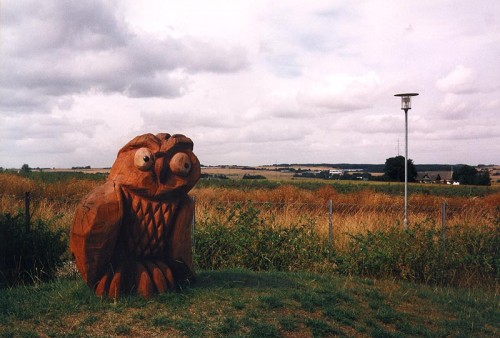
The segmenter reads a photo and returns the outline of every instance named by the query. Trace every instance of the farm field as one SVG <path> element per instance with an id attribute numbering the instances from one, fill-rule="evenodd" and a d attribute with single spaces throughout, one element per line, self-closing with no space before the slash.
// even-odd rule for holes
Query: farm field
<path id="1" fill-rule="evenodd" d="M 195 213 L 194 236 L 195 248 L 201 253 L 203 241 L 198 240 L 198 236 L 212 236 L 207 232 L 215 227 L 225 227 L 228 234 L 231 229 L 259 231 L 278 230 L 284 233 L 276 235 L 282 237 L 294 231 L 309 235 L 304 242 L 313 237 L 332 254 L 340 256 L 346 254 L 359 255 L 358 249 L 363 247 L 370 252 L 375 249 L 370 245 L 383 245 L 392 250 L 393 236 L 404 246 L 404 236 L 409 236 L 408 240 L 426 243 L 432 247 L 419 247 L 421 255 L 436 255 L 424 259 L 437 261 L 440 255 L 453 253 L 440 248 L 454 249 L 454 255 L 464 255 L 472 270 L 468 271 L 457 261 L 446 280 L 454 285 L 471 286 L 481 282 L 496 286 L 500 268 L 494 252 L 499 240 L 500 202 L 500 190 L 494 187 L 485 187 L 410 185 L 409 212 L 410 233 L 403 233 L 403 201 L 401 184 L 361 182 L 335 182 L 328 184 L 321 182 L 271 182 L 252 180 L 201 180 L 190 193 L 195 200 Z M 63 229 L 67 237 L 76 206 L 85 195 L 103 182 L 105 176 L 97 174 L 77 174 L 73 177 L 57 173 L 27 177 L 4 173 L 0 175 L 0 212 L 14 214 L 23 210 L 25 204 L 23 198 L 25 192 L 30 191 L 31 206 L 30 210 L 31 218 L 45 220 L 52 228 Z M 409 258 L 396 257 L 396 262 L 384 256 L 394 254 L 385 252 L 381 257 L 367 257 L 371 259 L 381 259 L 386 268 L 374 267 L 367 269 L 354 261 L 348 264 L 346 259 L 341 259 L 342 263 L 317 263 L 315 270 L 352 272 L 380 276 L 396 276 L 404 279 L 431 282 L 437 277 L 426 271 L 422 277 L 406 271 Z M 220 268 L 251 267 L 235 260 L 232 265 L 222 264 Z M 395 251 L 402 250 L 410 256 L 416 254 L 413 247 L 400 247 Z M 446 204 L 446 228 L 443 228 L 443 203 Z M 403 264 L 394 271 L 388 268 L 391 264 Z M 200 268 L 211 269 L 210 263 L 206 262 Z M 486 257 L 480 257 L 485 249 L 489 250 Z M 238 238 L 251 234 L 237 233 Z M 296 269 L 289 266 L 284 266 L 279 269 Z M 277 269 L 273 264 L 264 268 Z M 429 270 L 438 271 L 438 265 Z M 218 241 L 225 238 L 211 238 Z M 357 266 L 354 270 L 351 263 Z"/>

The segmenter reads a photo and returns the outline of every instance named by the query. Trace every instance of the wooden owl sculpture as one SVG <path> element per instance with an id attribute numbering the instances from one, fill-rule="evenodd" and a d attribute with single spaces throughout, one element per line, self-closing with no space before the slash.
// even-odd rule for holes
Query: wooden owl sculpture
<path id="1" fill-rule="evenodd" d="M 200 178 L 200 164 L 193 152 L 193 141 L 182 135 L 156 134 L 146 134 L 134 138 L 120 150 L 106 182 L 94 190 L 81 202 L 76 211 L 70 234 L 70 249 L 75 257 L 77 268 L 88 285 L 98 295 L 106 295 L 112 298 L 135 292 L 147 298 L 154 294 L 176 289 L 180 282 L 188 281 L 194 278 L 191 242 L 191 226 L 194 204 L 187 194 Z"/>

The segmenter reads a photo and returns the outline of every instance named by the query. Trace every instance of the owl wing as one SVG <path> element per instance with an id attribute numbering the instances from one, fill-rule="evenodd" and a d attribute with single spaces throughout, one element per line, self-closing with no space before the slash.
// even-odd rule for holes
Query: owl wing
<path id="1" fill-rule="evenodd" d="M 187 194 L 180 198 L 174 224 L 169 234 L 168 242 L 169 242 L 168 248 L 169 264 L 172 269 L 177 280 L 184 280 L 194 278 L 194 271 L 192 257 L 192 241 L 191 237 L 192 233 L 192 227 L 194 204 L 192 200 Z"/>
<path id="2" fill-rule="evenodd" d="M 78 206 L 75 215 L 70 234 L 70 249 L 75 257 L 77 267 L 87 284 L 93 288 L 105 272 L 110 262 L 114 252 L 121 223 L 121 199 L 118 194 L 112 181 L 107 181 L 106 183 L 98 187 L 87 196 Z"/>

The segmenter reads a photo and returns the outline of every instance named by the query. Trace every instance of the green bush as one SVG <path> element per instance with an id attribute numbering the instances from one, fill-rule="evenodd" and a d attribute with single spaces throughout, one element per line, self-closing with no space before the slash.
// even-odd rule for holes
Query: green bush
<path id="1" fill-rule="evenodd" d="M 363 235 L 352 236 L 349 245 L 349 249 L 343 255 L 343 260 L 342 272 L 375 277 L 389 278 L 397 278 L 410 281 L 432 284 L 469 286 L 484 281 L 492 281 L 500 279 L 500 260 L 498 253 L 500 246 L 500 228 L 497 224 L 495 229 L 478 226 L 456 227 L 449 229 L 444 239 L 441 230 L 432 225 L 415 224 L 412 229 L 406 231 L 396 227 L 381 231 L 369 232 Z"/>
<path id="2" fill-rule="evenodd" d="M 319 271 L 327 269 L 334 258 L 333 252 L 329 250 L 325 242 L 315 231 L 313 222 L 285 227 L 266 224 L 263 219 L 259 217 L 259 211 L 251 206 L 247 208 L 235 204 L 231 209 L 224 224 L 213 220 L 206 220 L 196 229 L 195 260 L 197 267 L 201 269 L 212 270 L 232 268 L 241 268 L 255 270 L 300 271 Z"/>
<path id="3" fill-rule="evenodd" d="M 26 228 L 23 214 L 12 215 L 8 214 L 0 214 L 0 287 L 10 286 L 17 284 L 38 282 L 47 280 L 53 277 L 56 269 L 62 262 L 62 256 L 65 252 L 67 248 L 67 241 L 63 238 L 64 233 L 62 229 L 56 230 L 52 230 L 47 222 L 40 220 L 30 223 L 30 229 Z"/>
<path id="4" fill-rule="evenodd" d="M 378 231 L 352 236 L 347 248 L 335 253 L 325 239 L 317 233 L 314 222 L 305 222 L 287 227 L 275 225 L 259 216 L 259 211 L 251 206 L 246 208 L 236 204 L 229 211 L 226 219 L 220 220 L 204 219 L 196 230 L 196 239 L 194 251 L 195 263 L 199 269 L 210 270 L 241 268 L 257 271 L 262 270 L 326 272 L 333 272 L 381 278 L 395 278 L 414 282 L 452 286 L 471 286 L 497 282 L 500 277 L 500 258 L 498 254 L 500 246 L 500 221 L 495 221 L 493 227 L 480 225 L 455 226 L 447 230 L 446 236 L 442 236 L 441 228 L 433 223 L 415 224 L 408 230 L 403 230 L 400 224 Z"/>

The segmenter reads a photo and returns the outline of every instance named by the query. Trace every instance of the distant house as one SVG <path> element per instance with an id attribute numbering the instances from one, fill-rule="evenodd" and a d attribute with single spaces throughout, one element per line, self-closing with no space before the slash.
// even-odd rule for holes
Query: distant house
<path id="1" fill-rule="evenodd" d="M 335 175 L 342 175 L 344 174 L 344 170 L 340 169 L 331 169 L 330 168 L 329 173 L 330 176 Z"/>
<path id="2" fill-rule="evenodd" d="M 432 183 L 432 181 L 428 173 L 427 172 L 422 174 L 417 174 L 417 176 L 416 180 L 421 183 Z"/>
<path id="3" fill-rule="evenodd" d="M 430 172 L 418 173 L 417 176 L 416 181 L 421 183 L 434 184 L 451 184 L 452 180 L 452 173 L 450 172 L 434 171 L 436 172 Z"/>

